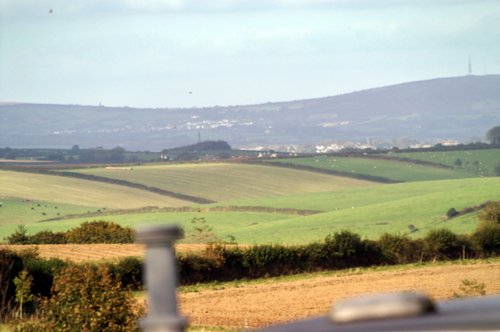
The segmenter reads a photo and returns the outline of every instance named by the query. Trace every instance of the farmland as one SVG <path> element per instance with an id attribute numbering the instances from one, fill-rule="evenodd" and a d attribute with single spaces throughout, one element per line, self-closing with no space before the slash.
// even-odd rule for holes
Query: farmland
<path id="1" fill-rule="evenodd" d="M 50 258 L 57 258 L 74 262 L 95 261 L 111 261 L 126 257 L 144 257 L 144 246 L 140 244 L 59 244 L 57 245 L 0 245 L 0 249 L 5 248 L 19 252 L 29 249 L 35 249 L 41 258 L 49 259 Z M 204 250 L 206 246 L 202 244 L 178 244 L 175 246 L 176 252 L 184 253 L 197 252 Z"/>
<path id="2" fill-rule="evenodd" d="M 199 289 L 193 292 L 181 288 L 180 301 L 182 313 L 190 317 L 192 324 L 220 326 L 238 328 L 259 327 L 297 319 L 327 314 L 334 302 L 361 294 L 402 290 L 413 290 L 427 293 L 434 300 L 448 300 L 459 288 L 462 280 L 466 279 L 484 283 L 487 295 L 500 293 L 500 263 L 495 260 L 464 263 L 418 265 L 413 267 L 399 266 L 388 269 L 358 269 L 270 279 L 266 281 L 227 283 Z"/>
<path id="3" fill-rule="evenodd" d="M 456 170 L 426 165 L 421 165 L 413 163 L 396 160 L 388 160 L 357 157 L 327 156 L 318 156 L 316 157 L 292 158 L 272 160 L 273 163 L 295 166 L 304 166 L 324 170 L 345 173 L 355 176 L 361 176 L 366 175 L 380 177 L 392 181 L 401 182 L 420 181 L 446 179 L 457 179 L 477 176 L 476 175 L 461 169 Z"/>
<path id="4" fill-rule="evenodd" d="M 129 214 L 110 216 L 103 218 L 79 218 L 54 221 L 33 223 L 26 226 L 30 235 L 43 230 L 64 231 L 76 227 L 83 222 L 91 220 L 102 219 L 115 222 L 123 226 L 128 226 L 135 227 L 142 224 L 157 224 L 174 223 L 179 225 L 185 229 L 186 237 L 182 242 L 195 243 L 201 240 L 196 237 L 192 231 L 196 225 L 192 223 L 193 218 L 205 218 L 207 226 L 213 229 L 212 233 L 217 237 L 212 239 L 228 240 L 228 236 L 238 231 L 245 236 L 242 240 L 235 238 L 239 243 L 253 243 L 251 233 L 256 225 L 262 225 L 284 219 L 291 216 L 271 213 L 226 212 L 174 212 L 172 213 L 151 213 Z M 5 237 L 12 233 L 15 229 L 15 225 L 8 225 L 6 226 L 0 226 L 0 237 Z"/>
<path id="5" fill-rule="evenodd" d="M 495 176 L 495 168 L 500 165 L 500 149 L 485 149 L 483 150 L 448 151 L 430 152 L 413 152 L 409 153 L 397 152 L 390 152 L 383 155 L 385 156 L 395 158 L 402 158 L 438 163 L 452 167 L 482 176 Z"/>
<path id="6" fill-rule="evenodd" d="M 179 206 L 186 205 L 186 202 L 152 193 L 122 186 L 118 186 L 96 182 L 57 176 L 7 171 L 0 170 L 0 183 L 2 183 L 2 188 L 0 194 L 2 198 L 5 197 L 28 199 L 36 201 L 53 202 L 82 206 L 95 207 L 120 208 L 128 208 L 154 205 L 161 206 Z"/>
<path id="7" fill-rule="evenodd" d="M 360 180 L 302 171 L 276 168 L 267 166 L 226 163 L 194 163 L 190 164 L 158 165 L 134 167 L 128 170 L 119 170 L 107 168 L 97 168 L 72 170 L 79 173 L 95 175 L 153 186 L 167 190 L 217 201 L 248 198 L 263 197 L 300 193 L 328 191 L 337 188 L 347 188 L 371 185 L 371 182 Z"/>
<path id="8" fill-rule="evenodd" d="M 400 183 L 380 183 L 331 174 L 264 165 L 223 162 L 219 163 L 157 164 L 119 167 L 78 168 L 69 171 L 127 181 L 215 201 L 210 204 L 197 204 L 129 186 L 72 177 L 0 170 L 1 191 L 0 240 L 13 233 L 19 224 L 24 224 L 30 235 L 45 230 L 57 232 L 75 228 L 84 221 L 105 220 L 134 228 L 142 224 L 177 223 L 184 229 L 186 236 L 176 245 L 179 252 L 201 251 L 206 241 L 227 241 L 242 245 L 267 244 L 304 244 L 322 240 L 329 234 L 346 230 L 360 234 L 363 239 L 378 239 L 383 233 L 408 234 L 412 238 L 424 238 L 431 229 L 446 228 L 458 234 L 472 233 L 478 225 L 478 206 L 488 201 L 498 200 L 500 196 L 500 177 L 483 177 L 466 169 L 420 165 L 411 162 L 370 158 L 336 157 L 343 166 L 338 168 L 343 172 L 383 177 Z M 495 260 L 488 262 L 473 262 L 468 265 L 455 264 L 406 267 L 384 267 L 320 273 L 270 279 L 182 287 L 180 295 L 181 310 L 196 325 L 220 326 L 232 328 L 254 327 L 321 314 L 327 311 L 333 301 L 361 293 L 399 289 L 416 289 L 425 291 L 438 300 L 449 298 L 458 288 L 462 279 L 469 278 L 484 282 L 489 293 L 499 293 L 500 287 L 498 276 L 499 262 Z M 143 247 L 138 244 L 37 245 L 41 257 L 56 257 L 73 261 L 115 261 L 126 256 L 143 256 Z M 331 157 L 282 159 L 284 161 L 304 160 L 314 166 L 327 167 Z M 470 209 L 467 213 L 448 220 L 446 213 L 451 207 L 457 210 Z M 25 246 L 8 246 L 16 251 L 29 248 Z M 471 161 L 482 155 L 473 155 Z"/>
<path id="9" fill-rule="evenodd" d="M 71 170 L 77 172 L 127 181 L 218 201 L 217 203 L 200 205 L 147 191 L 108 183 L 51 175 L 0 171 L 0 179 L 5 185 L 1 192 L 3 204 L 0 222 L 0 238 L 4 238 L 13 232 L 17 224 L 24 223 L 30 235 L 43 230 L 64 231 L 90 220 L 106 220 L 133 227 L 140 224 L 169 222 L 180 224 L 186 231 L 185 243 L 194 243 L 202 240 L 194 235 L 193 218 L 202 218 L 213 239 L 224 240 L 231 239 L 241 244 L 290 243 L 306 243 L 323 239 L 326 235 L 346 229 L 359 233 L 363 237 L 375 239 L 384 233 L 411 233 L 411 237 L 422 237 L 431 229 L 445 227 L 457 233 L 471 233 L 477 225 L 476 213 L 471 213 L 449 220 L 445 216 L 450 207 L 459 210 L 476 206 L 500 198 L 500 177 L 480 178 L 468 171 L 395 161 L 375 159 L 319 156 L 311 158 L 289 158 L 287 162 L 298 162 L 326 168 L 334 158 L 343 172 L 355 166 L 358 173 L 388 177 L 405 183 L 385 184 L 302 170 L 260 165 L 236 163 L 205 163 L 159 164 L 118 168 L 103 167 Z M 284 212 L 269 212 L 265 208 L 313 210 L 318 212 L 312 215 L 295 215 Z M 192 206 L 185 212 L 149 209 L 135 210 L 147 206 L 160 207 Z M 489 154 L 492 150 L 474 151 L 473 159 L 485 157 L 485 165 L 496 157 Z M 225 206 L 225 211 L 209 210 Z M 112 214 L 115 209 L 123 210 Z M 431 180 L 437 176 L 441 180 Z"/>
<path id="10" fill-rule="evenodd" d="M 132 213 L 104 216 L 83 217 L 27 224 L 29 234 L 47 229 L 61 231 L 76 227 L 82 222 L 95 219 L 109 220 L 125 226 L 134 227 L 139 224 L 155 224 L 169 222 L 180 224 L 186 231 L 187 235 L 183 242 L 194 243 L 197 239 L 193 235 L 193 218 L 203 218 L 213 234 L 219 239 L 226 240 L 230 237 L 234 237 L 236 242 L 246 244 L 281 243 L 304 243 L 323 239 L 326 235 L 346 229 L 359 233 L 362 237 L 377 238 L 384 232 L 397 233 L 409 232 L 408 225 L 414 225 L 417 230 L 410 234 L 415 237 L 424 236 L 431 229 L 445 227 L 457 233 L 471 233 L 477 225 L 476 213 L 472 213 L 448 220 L 445 213 L 452 207 L 458 210 L 479 205 L 485 202 L 500 197 L 500 178 L 475 178 L 459 180 L 429 181 L 381 185 L 358 188 L 344 189 L 328 192 L 300 194 L 257 199 L 228 201 L 220 204 L 228 206 L 228 211 L 209 211 L 202 209 L 197 212 L 164 212 Z M 258 212 L 259 207 L 288 208 L 316 210 L 325 212 L 306 216 L 300 216 L 280 213 Z M 256 212 L 240 211 L 231 211 L 232 206 L 256 207 Z M 15 230 L 13 225 L 0 227 L 0 235 L 5 236 Z"/>

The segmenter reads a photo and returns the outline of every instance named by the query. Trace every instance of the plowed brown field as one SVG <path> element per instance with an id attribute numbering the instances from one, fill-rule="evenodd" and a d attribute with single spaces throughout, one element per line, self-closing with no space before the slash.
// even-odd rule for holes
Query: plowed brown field
<path id="1" fill-rule="evenodd" d="M 62 244 L 58 245 L 0 245 L 0 248 L 5 248 L 16 251 L 20 251 L 36 247 L 41 258 L 58 258 L 78 262 L 87 261 L 110 260 L 131 256 L 138 256 L 142 257 L 144 254 L 144 246 L 139 244 Z M 206 245 L 200 244 L 177 244 L 175 247 L 178 252 L 193 252 L 205 250 Z"/>
<path id="2" fill-rule="evenodd" d="M 400 270 L 392 270 L 349 275 L 317 276 L 307 280 L 289 281 L 278 281 L 273 283 L 251 284 L 219 290 L 207 290 L 180 294 L 180 300 L 182 313 L 189 317 L 191 323 L 195 325 L 235 327 L 240 328 L 265 326 L 287 321 L 326 314 L 335 301 L 361 294 L 402 290 L 416 290 L 425 292 L 436 300 L 449 299 L 458 289 L 463 279 L 473 279 L 486 285 L 487 294 L 500 294 L 500 261 L 492 263 L 478 263 L 467 265 L 448 265 L 430 266 Z"/>

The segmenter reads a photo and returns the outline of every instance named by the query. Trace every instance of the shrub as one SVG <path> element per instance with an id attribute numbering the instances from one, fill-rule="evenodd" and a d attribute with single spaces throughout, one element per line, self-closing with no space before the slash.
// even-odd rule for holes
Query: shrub
<path id="1" fill-rule="evenodd" d="M 16 294 L 15 299 L 19 306 L 19 318 L 22 319 L 26 304 L 30 303 L 33 299 L 33 295 L 31 291 L 32 284 L 33 278 L 26 270 L 22 270 L 18 276 L 14 278 L 13 282 L 14 282 L 16 289 Z"/>
<path id="2" fill-rule="evenodd" d="M 66 242 L 66 238 L 64 233 L 62 232 L 57 232 L 55 233 L 51 231 L 47 230 L 45 231 L 41 231 L 29 237 L 29 242 L 33 244 L 65 244 Z"/>
<path id="3" fill-rule="evenodd" d="M 440 259 L 452 259 L 459 258 L 463 250 L 464 243 L 460 240 L 458 236 L 447 229 L 438 229 L 430 231 L 424 240 L 424 250 L 427 255 L 435 260 Z"/>
<path id="4" fill-rule="evenodd" d="M 23 263 L 24 267 L 33 278 L 32 293 L 38 296 L 50 296 L 50 291 L 52 287 L 53 283 L 54 276 L 61 270 L 69 264 L 57 258 L 41 259 L 37 257 L 23 257 Z"/>
<path id="5" fill-rule="evenodd" d="M 220 266 L 218 265 L 216 260 L 212 257 L 202 256 L 195 254 L 190 254 L 186 255 L 180 254 L 177 257 L 177 267 L 179 272 L 181 284 L 192 284 L 204 282 L 228 280 L 241 278 L 241 274 L 236 274 L 229 272 L 231 270 L 225 265 L 223 271 L 226 273 L 219 273 Z"/>
<path id="6" fill-rule="evenodd" d="M 490 202 L 486 204 L 484 208 L 479 215 L 480 220 L 487 222 L 491 222 L 498 223 L 500 224 L 500 201 L 496 202 Z"/>
<path id="7" fill-rule="evenodd" d="M 293 273 L 299 269 L 298 264 L 300 261 L 297 256 L 297 250 L 293 247 L 287 247 L 280 245 L 261 245 L 259 246 L 254 246 L 245 250 L 243 254 L 243 259 L 242 266 L 246 269 L 249 276 L 252 277 L 271 276 L 283 274 L 289 274 Z"/>
<path id="8" fill-rule="evenodd" d="M 416 260 L 415 253 L 415 246 L 413 241 L 406 235 L 397 235 L 385 233 L 380 238 L 378 242 L 388 263 L 399 264 L 403 264 L 413 262 Z"/>
<path id="9" fill-rule="evenodd" d="M 85 222 L 76 228 L 66 232 L 66 237 L 67 243 L 133 243 L 133 230 L 130 228 L 121 226 L 112 222 L 102 221 L 93 221 L 91 222 Z"/>
<path id="10" fill-rule="evenodd" d="M 447 212 L 446 214 L 448 219 L 450 219 L 460 214 L 459 213 L 455 208 L 450 208 Z"/>
<path id="11" fill-rule="evenodd" d="M 15 252 L 0 248 L 0 321 L 4 321 L 9 315 L 13 307 L 13 303 L 15 295 L 15 286 L 13 282 L 14 277 L 18 275 L 22 269 L 22 259 Z"/>
<path id="12" fill-rule="evenodd" d="M 324 251 L 323 255 L 329 266 L 339 268 L 357 266 L 359 257 L 362 253 L 362 242 L 359 235 L 348 231 L 335 232 L 334 235 L 329 235 L 325 238 L 324 245 Z"/>
<path id="13" fill-rule="evenodd" d="M 487 257 L 496 255 L 500 255 L 500 224 L 493 222 L 482 222 L 479 226 L 475 232 L 472 236 L 472 241 L 475 249 L 478 254 L 483 257 Z"/>
<path id="14" fill-rule="evenodd" d="M 15 232 L 6 238 L 9 244 L 28 244 L 30 243 L 29 238 L 27 234 L 27 230 L 24 225 L 21 224 L 16 228 Z"/>
<path id="15" fill-rule="evenodd" d="M 471 280 L 467 279 L 463 279 L 462 281 L 461 279 L 461 284 L 459 288 L 460 293 L 454 292 L 451 298 L 454 299 L 466 297 L 471 297 L 482 296 L 486 295 L 486 285 L 483 283 L 481 283 L 474 279 Z"/>
<path id="16" fill-rule="evenodd" d="M 116 263 L 109 263 L 108 268 L 114 279 L 120 282 L 123 287 L 129 288 L 133 290 L 137 290 L 141 288 L 143 284 L 142 279 L 142 271 L 143 263 L 142 259 L 135 257 L 126 257 L 121 259 Z"/>
<path id="17" fill-rule="evenodd" d="M 131 293 L 122 289 L 120 283 L 115 281 L 106 266 L 85 265 L 73 265 L 65 268 L 55 277 L 52 292 L 52 297 L 42 302 L 40 312 L 42 321 L 47 330 L 56 331 L 138 331 L 137 322 L 139 314 L 135 308 L 136 304 Z"/>

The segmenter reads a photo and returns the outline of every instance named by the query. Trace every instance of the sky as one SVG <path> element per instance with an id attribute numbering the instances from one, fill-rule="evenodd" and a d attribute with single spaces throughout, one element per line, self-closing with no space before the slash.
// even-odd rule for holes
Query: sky
<path id="1" fill-rule="evenodd" d="M 398 83 L 434 78 L 467 75 L 470 55 L 473 75 L 500 74 L 500 0 L 63 0 L 0 0 L 0 101 L 140 107 L 194 107 L 235 105 L 283 101 L 329 96 Z"/>

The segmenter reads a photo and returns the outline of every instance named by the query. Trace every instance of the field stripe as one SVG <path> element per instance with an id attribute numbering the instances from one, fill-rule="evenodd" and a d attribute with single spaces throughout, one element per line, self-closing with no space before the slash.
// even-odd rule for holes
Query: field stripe
<path id="1" fill-rule="evenodd" d="M 149 207 L 130 209 L 121 209 L 97 212 L 65 215 L 58 217 L 41 220 L 37 222 L 47 222 L 71 219 L 122 215 L 144 213 L 159 213 L 163 212 L 172 213 L 187 213 L 198 212 L 202 213 L 213 212 L 244 212 L 267 213 L 272 213 L 288 215 L 303 216 L 311 215 L 321 213 L 326 211 L 305 209 L 285 208 L 277 208 L 261 206 L 217 206 L 213 207 Z"/>
<path id="2" fill-rule="evenodd" d="M 1 169 L 13 171 L 56 176 L 67 177 L 112 184 L 124 186 L 136 189 L 143 190 L 189 202 L 200 204 L 204 204 L 215 203 L 215 201 L 200 197 L 193 196 L 167 190 L 129 181 L 104 177 L 95 175 L 78 173 L 65 171 L 55 172 L 50 170 L 37 168 L 30 168 L 8 167 L 3 166 Z"/>
<path id="3" fill-rule="evenodd" d="M 375 182 L 382 183 L 401 183 L 402 181 L 393 180 L 385 177 L 375 176 L 364 174 L 357 174 L 349 172 L 320 168 L 304 165 L 300 165 L 279 161 L 258 161 L 254 162 L 248 161 L 244 163 L 269 166 L 288 168 L 299 170 L 308 171 L 325 174 L 334 175 L 350 178 Z"/>

